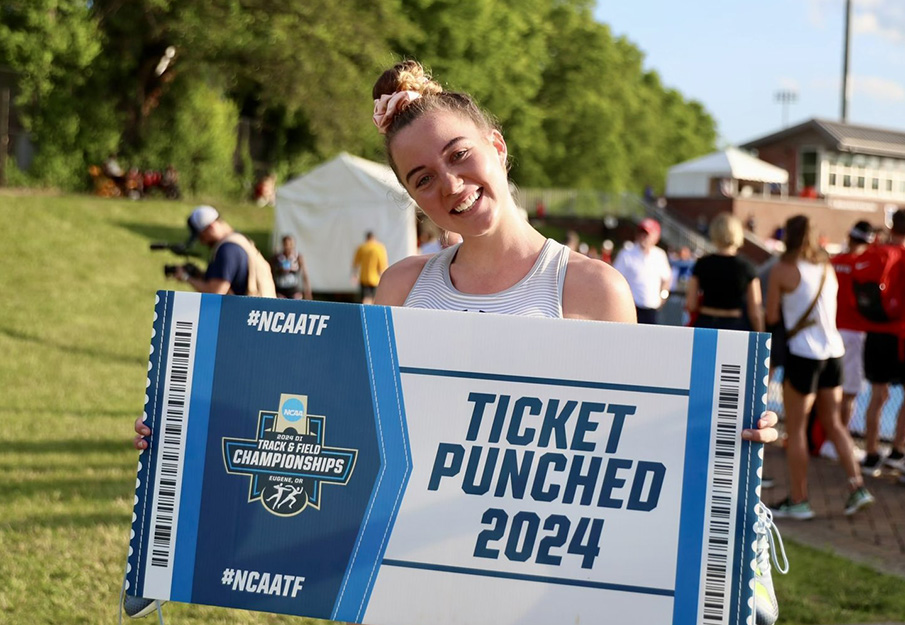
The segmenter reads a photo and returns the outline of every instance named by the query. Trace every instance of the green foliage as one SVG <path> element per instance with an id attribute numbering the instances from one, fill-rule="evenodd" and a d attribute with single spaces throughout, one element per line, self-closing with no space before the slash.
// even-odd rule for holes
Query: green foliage
<path id="1" fill-rule="evenodd" d="M 236 150 L 238 114 L 235 104 L 224 97 L 221 91 L 213 88 L 202 81 L 184 79 L 172 89 L 167 101 L 148 123 L 146 147 L 137 155 L 145 166 L 161 169 L 171 162 L 180 173 L 182 189 L 194 196 L 200 194 L 237 195 L 242 191 L 241 178 L 234 173 L 233 156 Z"/>
<path id="2" fill-rule="evenodd" d="M 344 151 L 380 159 L 383 143 L 371 124 L 371 87 L 380 70 L 401 58 L 418 58 L 450 89 L 467 91 L 500 120 L 512 159 L 512 179 L 521 185 L 636 192 L 650 184 L 660 191 L 668 166 L 714 149 L 715 124 L 703 107 L 662 84 L 656 73 L 643 69 L 643 53 L 627 39 L 613 36 L 607 26 L 594 21 L 591 0 L 284 0 L 278 4 L 261 0 L 92 0 L 8 0 L 0 8 L 0 63 L 19 73 L 19 107 L 40 150 L 30 177 L 69 188 L 85 186 L 85 168 L 117 150 L 126 162 L 158 167 L 172 160 L 186 177 L 184 186 L 202 194 L 227 183 L 232 193 L 253 183 L 248 145 L 239 146 L 240 182 L 225 174 L 234 151 L 226 128 L 238 115 L 259 131 L 267 150 L 254 156 L 287 175 Z"/>
<path id="3" fill-rule="evenodd" d="M 393 44 L 400 58 L 416 58 L 431 70 L 446 88 L 468 92 L 500 121 L 508 142 L 513 163 L 512 177 L 516 182 L 529 181 L 534 185 L 544 172 L 539 157 L 546 149 L 541 123 L 544 114 L 532 102 L 544 86 L 540 69 L 548 56 L 548 39 L 554 36 L 546 20 L 550 0 L 402 0 L 402 10 L 416 27 L 411 37 L 394 36 Z"/>
<path id="4" fill-rule="evenodd" d="M 118 143 L 119 130 L 110 100 L 100 97 L 93 87 L 91 66 L 103 47 L 95 23 L 83 0 L 14 0 L 3 3 L 0 24 L 0 66 L 6 65 L 15 70 L 17 91 L 16 103 L 23 121 L 39 148 L 29 176 L 34 183 L 70 188 L 83 188 L 87 182 L 87 167 Z"/>

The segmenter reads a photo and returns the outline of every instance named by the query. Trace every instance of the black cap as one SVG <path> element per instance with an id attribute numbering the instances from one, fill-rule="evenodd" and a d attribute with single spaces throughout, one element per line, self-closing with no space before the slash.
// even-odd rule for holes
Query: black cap
<path id="1" fill-rule="evenodd" d="M 873 243 L 875 236 L 873 225 L 866 221 L 859 221 L 853 226 L 849 232 L 849 238 L 866 243 Z"/>

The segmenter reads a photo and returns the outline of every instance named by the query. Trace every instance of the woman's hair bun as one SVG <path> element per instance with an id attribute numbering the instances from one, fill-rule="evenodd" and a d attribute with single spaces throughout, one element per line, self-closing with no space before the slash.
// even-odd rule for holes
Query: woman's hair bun
<path id="1" fill-rule="evenodd" d="M 430 76 L 418 62 L 413 60 L 407 60 L 399 63 L 383 72 L 374 85 L 372 93 L 374 100 L 378 99 L 383 95 L 389 95 L 401 91 L 412 91 L 423 96 L 430 95 L 435 95 L 443 92 L 442 87 L 436 82 L 432 80 Z"/>

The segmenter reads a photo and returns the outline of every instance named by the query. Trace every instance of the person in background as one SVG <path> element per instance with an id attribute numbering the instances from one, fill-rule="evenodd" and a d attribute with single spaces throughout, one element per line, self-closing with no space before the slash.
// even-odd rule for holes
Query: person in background
<path id="1" fill-rule="evenodd" d="M 881 414 L 889 394 L 889 385 L 905 383 L 905 321 L 893 321 L 883 324 L 864 320 L 869 324 L 864 342 L 864 375 L 871 385 L 870 401 L 865 412 L 865 456 L 862 462 L 862 470 L 866 475 L 879 476 L 884 465 L 905 472 L 905 402 L 899 412 L 891 453 L 885 457 L 880 453 L 879 444 Z M 892 216 L 886 245 L 905 247 L 905 209 L 898 209 Z M 904 255 L 899 262 L 905 263 Z"/>
<path id="2" fill-rule="evenodd" d="M 818 416 L 826 434 L 839 452 L 840 462 L 848 477 L 849 494 L 844 505 L 845 514 L 850 515 L 873 503 L 875 499 L 865 487 L 853 450 L 854 446 L 847 428 L 842 425 L 839 414 L 841 399 L 841 359 L 845 348 L 836 326 L 837 279 L 825 251 L 818 246 L 816 234 L 807 215 L 798 215 L 787 220 L 785 230 L 785 252 L 771 271 L 767 296 L 766 319 L 769 324 L 779 321 L 781 309 L 787 332 L 787 348 L 783 392 L 788 440 L 786 453 L 789 476 L 790 492 L 787 498 L 771 506 L 774 517 L 802 520 L 813 518 L 814 514 L 808 501 L 808 466 L 807 416 L 816 401 Z"/>
<path id="3" fill-rule="evenodd" d="M 421 229 L 418 251 L 419 254 L 432 254 L 438 252 L 443 248 L 437 228 L 430 221 L 426 221 L 420 225 Z"/>
<path id="4" fill-rule="evenodd" d="M 178 172 L 172 163 L 168 164 L 162 175 L 160 185 L 165 194 L 165 197 L 169 199 L 181 199 L 181 191 L 179 187 L 179 177 Z"/>
<path id="5" fill-rule="evenodd" d="M 847 428 L 851 419 L 855 399 L 859 392 L 865 379 L 863 358 L 865 335 L 864 321 L 858 311 L 852 280 L 852 271 L 858 257 L 876 239 L 872 225 L 866 221 L 859 221 L 849 230 L 847 251 L 833 257 L 831 262 L 836 273 L 839 286 L 837 298 L 837 308 L 836 323 L 843 340 L 845 351 L 843 358 L 843 391 L 841 407 L 841 422 Z"/>
<path id="6" fill-rule="evenodd" d="M 204 276 L 191 276 L 181 267 L 177 267 L 173 277 L 188 283 L 197 291 L 205 293 L 277 297 L 270 265 L 248 238 L 237 232 L 227 223 L 221 219 L 217 210 L 211 206 L 203 205 L 195 208 L 187 220 L 191 234 L 189 244 L 196 239 L 211 249 L 211 259 Z"/>
<path id="7" fill-rule="evenodd" d="M 312 291 L 303 255 L 297 251 L 294 239 L 290 234 L 282 237 L 282 250 L 273 256 L 271 263 L 278 297 L 290 299 L 312 299 Z"/>
<path id="8" fill-rule="evenodd" d="M 262 177 L 255 186 L 254 191 L 254 199 L 258 207 L 271 206 L 275 206 L 276 198 L 276 174 L 269 173 Z"/>
<path id="9" fill-rule="evenodd" d="M 361 303 L 372 305 L 381 276 L 388 266 L 387 251 L 385 247 L 376 237 L 372 231 L 368 231 L 365 238 L 365 242 L 357 248 L 353 261 L 353 270 L 357 276 L 360 287 Z"/>
<path id="10" fill-rule="evenodd" d="M 717 249 L 716 253 L 702 257 L 695 264 L 687 284 L 686 308 L 694 319 L 693 326 L 722 329 L 765 331 L 760 284 L 752 263 L 736 255 L 744 240 L 743 226 L 737 218 L 729 213 L 721 213 L 710 222 L 709 235 Z"/>
<path id="11" fill-rule="evenodd" d="M 601 251 L 601 260 L 609 264 L 612 264 L 612 254 L 614 246 L 613 241 L 609 239 L 605 239 L 602 244 Z"/>
<path id="12" fill-rule="evenodd" d="M 578 251 L 581 243 L 579 235 L 575 230 L 571 230 L 566 233 L 566 240 L 565 244 L 568 249 L 572 251 Z"/>
<path id="13" fill-rule="evenodd" d="M 659 309 L 668 297 L 672 279 L 672 272 L 666 252 L 656 245 L 660 237 L 660 224 L 653 219 L 645 218 L 638 225 L 635 245 L 630 248 L 624 248 L 617 256 L 613 266 L 617 270 L 625 277 L 631 290 L 636 310 L 638 323 L 656 324 Z"/>

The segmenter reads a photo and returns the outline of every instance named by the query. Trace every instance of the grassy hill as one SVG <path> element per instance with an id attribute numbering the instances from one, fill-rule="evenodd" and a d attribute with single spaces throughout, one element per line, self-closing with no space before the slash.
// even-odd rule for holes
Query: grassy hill
<path id="1" fill-rule="evenodd" d="M 0 624 L 114 623 L 128 544 L 137 454 L 131 447 L 132 423 L 142 410 L 155 290 L 185 287 L 163 279 L 162 264 L 181 260 L 167 252 L 149 252 L 148 243 L 153 240 L 184 241 L 185 222 L 191 203 L 113 200 L 84 196 L 26 195 L 0 191 L 0 415 Z M 905 580 L 885 577 L 841 559 L 791 545 L 792 574 L 777 581 L 784 623 L 848 623 L 897 621 L 905 614 Z M 300 619 L 214 608 L 172 604 L 165 609 L 168 622 L 180 625 L 222 623 L 305 623 Z M 272 220 L 271 209 L 216 203 L 227 220 L 266 249 Z"/>

